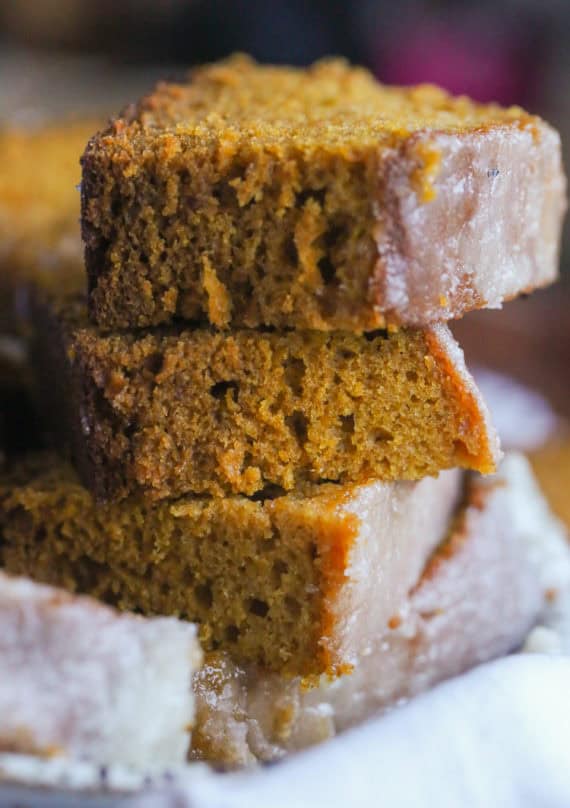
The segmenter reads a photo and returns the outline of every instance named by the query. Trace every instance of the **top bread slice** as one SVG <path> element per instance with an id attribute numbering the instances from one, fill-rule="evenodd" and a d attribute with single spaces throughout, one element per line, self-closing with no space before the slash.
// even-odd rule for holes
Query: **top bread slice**
<path id="1" fill-rule="evenodd" d="M 551 282 L 556 274 L 561 222 L 565 207 L 565 185 L 558 134 L 543 121 L 517 107 L 478 104 L 428 85 L 405 89 L 382 86 L 366 71 L 336 60 L 320 62 L 307 69 L 260 66 L 243 56 L 193 70 L 184 84 L 162 84 L 90 140 L 82 160 L 82 228 L 89 279 L 91 315 L 103 328 L 143 327 L 180 319 L 207 320 L 217 326 L 265 326 L 364 331 L 394 325 L 422 326 L 456 317 L 473 308 L 500 306 L 503 301 Z"/>

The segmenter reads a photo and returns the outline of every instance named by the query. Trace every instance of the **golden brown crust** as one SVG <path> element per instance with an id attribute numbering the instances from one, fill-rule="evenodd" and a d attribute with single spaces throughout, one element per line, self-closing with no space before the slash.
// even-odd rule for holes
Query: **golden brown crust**
<path id="1" fill-rule="evenodd" d="M 462 429 L 465 435 L 470 435 L 470 440 L 466 443 L 460 436 L 456 442 L 458 465 L 474 468 L 485 475 L 496 471 L 496 452 L 494 445 L 496 438 L 489 434 L 488 424 L 481 417 L 481 401 L 479 393 L 474 384 L 466 384 L 457 366 L 456 357 L 451 355 L 447 348 L 433 332 L 426 332 L 426 343 L 429 349 L 429 356 L 438 364 L 442 376 L 444 389 L 447 395 L 456 398 L 462 417 Z M 479 446 L 475 457 L 474 446 Z"/>

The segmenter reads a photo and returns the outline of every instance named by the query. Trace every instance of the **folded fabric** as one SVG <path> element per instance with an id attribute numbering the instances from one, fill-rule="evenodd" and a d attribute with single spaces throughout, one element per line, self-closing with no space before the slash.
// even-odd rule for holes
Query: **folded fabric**
<path id="1" fill-rule="evenodd" d="M 570 658 L 522 655 L 488 664 L 440 686 L 384 718 L 371 721 L 327 743 L 270 768 L 228 775 L 194 778 L 190 768 L 186 785 L 181 781 L 169 792 L 146 794 L 127 803 L 134 808 L 215 808 L 346 808 L 375 808 L 380 805 L 410 808 L 490 808 L 566 808 L 570 803 L 570 700 L 567 695 L 570 672 Z"/>

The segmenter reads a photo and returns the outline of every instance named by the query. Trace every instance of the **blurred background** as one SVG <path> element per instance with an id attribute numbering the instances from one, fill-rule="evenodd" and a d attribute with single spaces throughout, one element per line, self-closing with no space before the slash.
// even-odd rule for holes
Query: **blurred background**
<path id="1" fill-rule="evenodd" d="M 384 81 L 406 84 L 432 80 L 455 92 L 466 92 L 477 99 L 526 104 L 552 114 L 560 125 L 569 111 L 570 52 L 567 46 L 570 27 L 570 3 L 563 0 L 401 0 L 397 3 L 377 0 L 181 0 L 22 0 L 4 0 L 0 5 L 0 30 L 5 54 L 22 49 L 47 56 L 88 57 L 120 67 L 192 64 L 217 59 L 235 50 L 247 51 L 260 60 L 303 65 L 328 54 L 339 54 L 368 66 Z"/>
<path id="2" fill-rule="evenodd" d="M 79 115 L 93 111 L 111 115 L 150 86 L 157 77 L 178 77 L 187 65 L 220 58 L 235 50 L 247 51 L 260 60 L 304 65 L 327 54 L 339 54 L 369 67 L 382 81 L 405 84 L 431 80 L 454 92 L 464 92 L 479 100 L 520 104 L 544 116 L 560 130 L 566 150 L 566 165 L 570 162 L 570 0 L 397 0 L 121 0 L 2 0 L 0 7 L 0 120 L 26 124 L 64 113 Z M 567 223 L 562 262 L 563 284 L 506 306 L 502 312 L 483 312 L 465 318 L 455 329 L 471 360 L 496 366 L 545 391 L 558 409 L 570 414 L 570 237 Z"/>
<path id="3" fill-rule="evenodd" d="M 89 107 L 110 114 L 161 76 L 175 77 L 188 65 L 220 58 L 235 50 L 247 51 L 259 60 L 303 65 L 328 54 L 338 54 L 369 67 L 383 81 L 400 84 L 433 81 L 456 93 L 466 93 L 481 101 L 495 100 L 505 104 L 517 103 L 543 115 L 559 128 L 566 144 L 570 144 L 570 6 L 569 0 L 399 0 L 395 3 L 384 0 L 106 0 L 2 0 L 0 7 L 0 116 L 29 121 L 43 115 L 69 109 L 80 112 Z M 566 238 L 565 259 L 569 252 Z"/>

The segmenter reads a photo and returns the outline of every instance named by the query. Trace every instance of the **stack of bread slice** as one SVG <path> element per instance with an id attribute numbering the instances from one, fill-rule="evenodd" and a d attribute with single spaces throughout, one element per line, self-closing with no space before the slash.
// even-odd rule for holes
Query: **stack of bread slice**
<path id="1" fill-rule="evenodd" d="M 186 83 L 161 85 L 90 139 L 82 159 L 82 220 L 87 286 L 33 282 L 31 310 L 34 372 L 45 426 L 60 454 L 29 457 L 8 469 L 0 484 L 1 562 L 6 571 L 97 597 L 117 608 L 197 622 L 206 660 L 193 681 L 197 708 L 190 756 L 232 765 L 270 759 L 317 742 L 442 680 L 518 647 L 558 588 L 556 559 L 565 551 L 561 528 L 548 511 L 524 457 L 502 456 L 490 416 L 446 321 L 550 283 L 556 276 L 565 187 L 558 136 L 546 123 L 518 108 L 485 107 L 427 86 L 403 90 L 381 86 L 365 71 L 333 60 L 303 70 L 260 66 L 242 56 L 192 71 Z"/>

